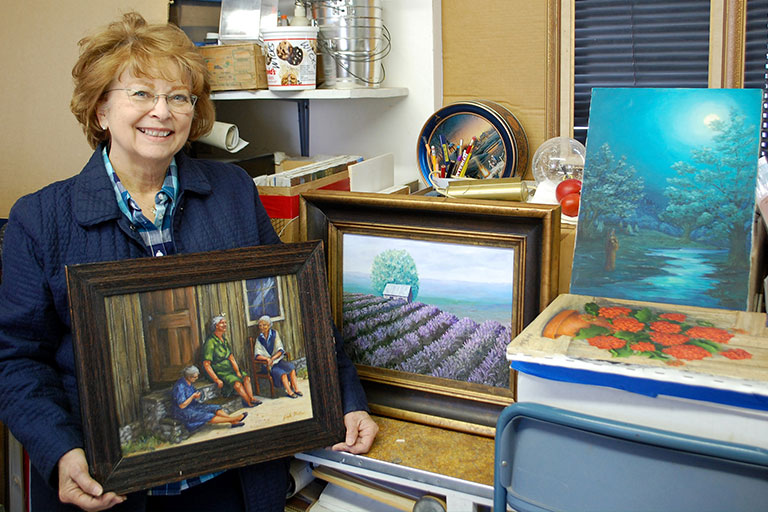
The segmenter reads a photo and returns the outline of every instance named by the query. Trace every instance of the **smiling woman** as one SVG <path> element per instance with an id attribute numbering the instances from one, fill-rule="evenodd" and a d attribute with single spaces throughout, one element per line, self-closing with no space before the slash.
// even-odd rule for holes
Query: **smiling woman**
<path id="1" fill-rule="evenodd" d="M 124 199 L 126 210 L 146 227 L 140 233 L 152 232 L 153 228 L 163 229 L 163 221 L 169 219 L 173 200 L 171 183 L 178 180 L 174 156 L 186 143 L 210 131 L 214 116 L 206 68 L 194 46 L 182 31 L 152 29 L 139 15 L 129 14 L 119 23 L 111 25 L 112 31 L 80 40 L 81 56 L 72 72 L 75 83 L 71 109 L 82 125 L 91 146 L 101 148 L 105 166 Z M 134 30 L 140 31 L 132 41 L 124 37 Z M 161 255 L 169 252 L 166 247 L 159 249 Z"/>
<path id="2" fill-rule="evenodd" d="M 156 221 L 157 204 L 163 202 L 158 193 L 174 156 L 186 143 L 191 129 L 194 107 L 187 86 L 181 81 L 168 81 L 164 79 L 144 79 L 135 77 L 131 72 L 125 71 L 111 83 L 97 111 L 100 128 L 108 133 L 110 142 L 106 157 L 130 198 L 138 203 L 140 212 L 151 221 Z M 162 95 L 165 101 L 158 101 Z"/>
<path id="3" fill-rule="evenodd" d="M 285 459 L 233 468 L 220 476 L 193 467 L 166 486 L 121 496 L 89 476 L 99 474 L 100 464 L 81 448 L 105 437 L 84 424 L 81 410 L 95 395 L 84 390 L 88 384 L 76 375 L 66 269 L 79 264 L 133 259 L 144 267 L 154 257 L 279 243 L 253 182 L 243 169 L 227 163 L 192 159 L 181 150 L 187 142 L 209 132 L 215 119 L 207 68 L 197 48 L 178 27 L 168 24 L 149 24 L 138 13 L 127 13 L 104 29 L 80 41 L 80 55 L 72 71 L 74 90 L 70 106 L 94 152 L 81 172 L 20 199 L 10 212 L 5 241 L 15 249 L 4 261 L 0 295 L 0 384 L 8 391 L 0 404 L 0 417 L 30 454 L 30 512 L 82 509 L 105 510 L 128 500 L 129 510 L 284 510 L 288 471 Z M 367 404 L 354 368 L 339 347 L 336 351 L 347 431 L 346 442 L 334 445 L 335 449 L 363 453 L 371 447 L 377 428 L 366 412 Z M 172 365 L 180 367 L 196 363 L 204 341 L 187 326 L 183 334 L 166 337 Z M 138 372 L 123 371 L 121 378 L 146 383 L 139 375 L 148 368 L 169 362 L 153 354 L 143 359 Z M 179 308 L 185 296 L 169 291 L 168 307 Z M 107 380 L 93 379 L 102 391 L 114 393 Z M 129 353 L 140 350 L 139 337 L 133 336 Z M 172 278 L 167 271 L 150 282 L 163 283 Z M 117 440 L 118 429 L 106 434 Z"/>

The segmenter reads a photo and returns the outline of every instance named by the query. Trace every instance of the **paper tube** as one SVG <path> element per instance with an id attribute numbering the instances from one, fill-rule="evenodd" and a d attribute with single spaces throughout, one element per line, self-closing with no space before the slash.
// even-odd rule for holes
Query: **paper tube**
<path id="1" fill-rule="evenodd" d="M 309 463 L 298 459 L 292 459 L 290 464 L 288 488 L 286 497 L 289 498 L 293 496 L 315 479 L 312 473 L 312 469 Z"/>
<path id="2" fill-rule="evenodd" d="M 204 143 L 223 149 L 231 153 L 237 152 L 244 148 L 249 143 L 239 138 L 239 131 L 236 125 L 216 121 L 211 132 L 199 138 L 198 141 Z"/>

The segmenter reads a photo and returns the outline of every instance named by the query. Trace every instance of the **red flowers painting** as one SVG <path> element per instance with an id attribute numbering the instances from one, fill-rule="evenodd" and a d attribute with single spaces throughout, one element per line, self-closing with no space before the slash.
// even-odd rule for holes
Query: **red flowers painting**
<path id="1" fill-rule="evenodd" d="M 678 366 L 687 361 L 700 360 L 716 356 L 722 356 L 732 360 L 750 359 L 753 355 L 744 349 L 726 347 L 735 334 L 725 329 L 716 327 L 705 321 L 694 319 L 683 313 L 658 313 L 647 307 L 634 308 L 619 306 L 601 306 L 592 302 L 585 304 L 583 314 L 573 309 L 568 316 L 561 312 L 544 330 L 544 336 L 555 338 L 554 334 L 571 334 L 574 340 L 585 340 L 590 346 L 609 351 L 615 357 L 643 356 L 663 360 L 670 366 Z M 553 333 L 552 325 L 556 318 L 558 325 Z M 562 321 L 564 317 L 569 317 L 567 322 Z"/>

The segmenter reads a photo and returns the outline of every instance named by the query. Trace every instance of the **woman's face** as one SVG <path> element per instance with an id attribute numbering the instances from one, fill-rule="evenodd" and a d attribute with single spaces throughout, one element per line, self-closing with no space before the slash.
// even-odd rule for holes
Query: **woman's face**
<path id="1" fill-rule="evenodd" d="M 156 170 L 164 173 L 174 156 L 184 145 L 188 138 L 194 113 L 194 109 L 189 113 L 181 113 L 170 110 L 165 95 L 178 94 L 190 95 L 189 88 L 180 80 L 171 82 L 161 79 L 138 78 L 125 71 L 121 76 L 110 84 L 104 100 L 98 111 L 99 121 L 102 127 L 109 130 L 110 144 L 109 156 L 110 161 L 117 172 L 131 172 L 135 170 Z M 127 91 L 113 89 L 129 89 L 143 91 L 151 95 L 164 95 L 156 98 L 154 106 L 150 100 L 145 106 L 139 106 L 132 102 Z"/>
<path id="2" fill-rule="evenodd" d="M 225 332 L 227 329 L 227 323 L 226 319 L 223 319 L 216 324 L 216 330 L 221 332 Z"/>
<path id="3" fill-rule="evenodd" d="M 191 383 L 193 383 L 198 380 L 199 376 L 199 373 L 195 373 L 187 376 L 187 381 Z"/>
<path id="4" fill-rule="evenodd" d="M 260 332 L 265 334 L 268 333 L 271 324 L 265 320 L 260 320 L 258 323 L 258 327 L 260 331 Z"/>

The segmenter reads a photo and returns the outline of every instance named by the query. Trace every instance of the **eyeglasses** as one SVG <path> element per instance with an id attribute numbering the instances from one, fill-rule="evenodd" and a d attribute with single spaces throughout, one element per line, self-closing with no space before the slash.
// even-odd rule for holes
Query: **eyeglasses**
<path id="1" fill-rule="evenodd" d="M 197 101 L 198 97 L 194 95 L 188 95 L 179 93 L 169 94 L 154 94 L 148 91 L 128 88 L 118 88 L 105 91 L 105 94 L 114 91 L 125 91 L 130 101 L 136 108 L 149 110 L 156 105 L 159 97 L 165 97 L 168 108 L 172 111 L 179 114 L 188 114 L 192 112 Z"/>

